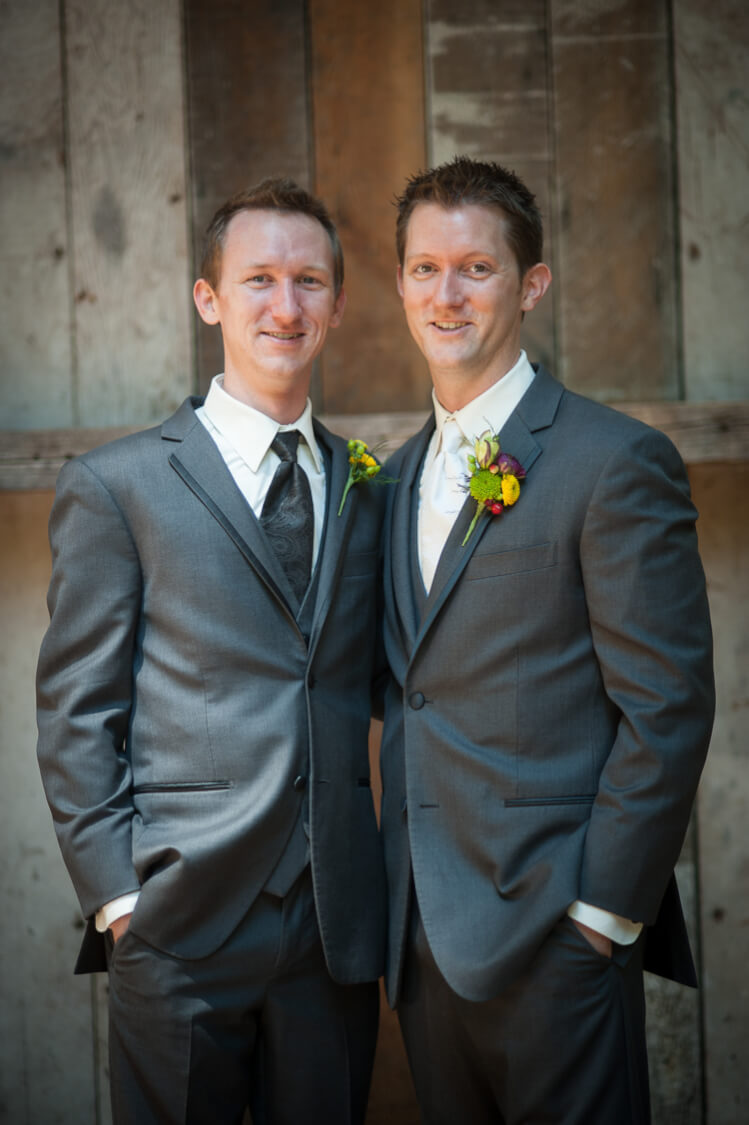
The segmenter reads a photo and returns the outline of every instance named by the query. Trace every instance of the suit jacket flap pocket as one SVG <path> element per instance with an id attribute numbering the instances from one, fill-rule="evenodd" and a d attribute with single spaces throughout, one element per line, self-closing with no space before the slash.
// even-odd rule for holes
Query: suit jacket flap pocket
<path id="1" fill-rule="evenodd" d="M 474 580 L 533 571 L 553 566 L 556 562 L 556 542 L 546 542 L 517 549 L 480 554 L 476 553 L 466 569 L 466 580 Z"/>

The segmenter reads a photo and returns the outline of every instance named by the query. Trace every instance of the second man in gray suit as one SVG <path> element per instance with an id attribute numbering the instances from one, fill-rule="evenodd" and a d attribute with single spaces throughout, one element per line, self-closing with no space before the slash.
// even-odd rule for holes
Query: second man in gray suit
<path id="1" fill-rule="evenodd" d="M 682 461 L 665 435 L 564 389 L 542 366 L 532 366 L 520 346 L 521 321 L 539 303 L 552 279 L 542 257 L 542 222 L 533 197 L 516 176 L 497 165 L 460 158 L 411 179 L 398 203 L 398 285 L 411 332 L 427 360 L 434 385 L 434 415 L 389 463 L 399 485 L 389 493 L 385 533 L 385 639 L 391 670 L 382 747 L 383 823 L 390 900 L 388 994 L 399 1013 L 425 1124 L 432 1125 L 642 1125 L 649 1120 L 642 967 L 694 984 L 694 973 L 673 875 L 708 743 L 713 711 L 711 633 L 689 489 Z"/>

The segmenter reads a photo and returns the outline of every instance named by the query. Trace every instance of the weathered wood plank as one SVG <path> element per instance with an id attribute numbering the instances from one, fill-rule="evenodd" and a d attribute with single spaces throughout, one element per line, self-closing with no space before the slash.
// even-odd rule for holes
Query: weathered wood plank
<path id="1" fill-rule="evenodd" d="M 749 775 L 747 767 L 749 600 L 749 464 L 730 467 L 699 465 L 690 470 L 694 499 L 702 515 L 698 524 L 701 555 L 705 566 L 714 633 L 717 698 L 716 724 L 698 798 L 705 1059 L 708 1122 L 712 1125 L 728 1125 L 749 1120 L 749 1071 L 746 1064 L 749 1039 L 749 978 L 746 967 L 749 918 Z"/>
<path id="2" fill-rule="evenodd" d="M 595 4 L 580 5 L 571 0 L 557 0 L 551 7 L 556 136 L 558 317 L 562 343 L 558 372 L 568 386 L 602 400 L 664 400 L 680 398 L 677 337 L 670 78 L 665 1 L 654 4 L 640 0 L 596 0 Z"/>
<path id="3" fill-rule="evenodd" d="M 69 152 L 75 256 L 75 321 L 78 376 L 78 424 L 147 423 L 168 414 L 191 389 L 185 166 L 183 128 L 181 24 L 179 0 L 131 0 L 115 5 L 108 0 L 68 0 L 65 9 L 69 112 Z"/>
<path id="4" fill-rule="evenodd" d="M 72 975 L 82 930 L 78 905 L 60 855 L 40 781 L 34 753 L 36 738 L 33 683 L 38 646 L 48 621 L 45 598 L 51 568 L 45 530 L 52 498 L 50 493 L 28 496 L 0 495 L 0 613 L 3 623 L 3 643 L 0 649 L 1 716 L 0 791 L 4 796 L 0 824 L 0 911 L 2 918 L 0 960 L 0 1120 L 13 1125 L 37 1125 L 41 1122 L 95 1122 L 92 1042 L 89 981 Z"/>
<path id="5" fill-rule="evenodd" d="M 4 426 L 19 428 L 71 425 L 75 422 L 71 378 L 70 297 L 66 219 L 62 76 L 60 49 L 59 6 L 57 0 L 42 0 L 30 5 L 22 0 L 7 0 L 0 5 L 0 74 L 3 78 L 0 105 L 0 269 L 5 280 L 0 315 L 0 414 Z"/>
<path id="6" fill-rule="evenodd" d="M 406 177 L 424 165 L 424 129 L 421 0 L 383 0 L 378 5 L 350 4 L 343 14 L 339 0 L 309 0 L 313 87 L 312 96 L 317 190 L 330 206 L 340 231 L 346 259 L 347 307 L 342 326 L 330 334 L 321 360 L 322 384 L 321 410 L 347 412 L 428 407 L 430 383 L 420 354 L 411 340 L 396 291 L 393 195 L 402 190 Z"/>
<path id="7" fill-rule="evenodd" d="M 676 0 L 674 7 L 677 137 L 679 158 L 683 324 L 686 398 L 698 400 L 746 398 L 749 394 L 747 359 L 749 348 L 747 264 L 749 257 L 749 111 L 749 8 L 744 0 L 713 0 L 708 6 L 700 0 Z"/>
<path id="8" fill-rule="evenodd" d="M 615 404 L 617 408 L 666 433 L 677 446 L 687 464 L 741 462 L 749 460 L 749 402 L 696 404 L 676 403 Z M 96 429 L 15 432 L 0 430 L 0 490 L 51 488 L 64 461 L 140 428 L 133 426 Z M 347 437 L 360 437 L 374 447 L 380 459 L 384 459 L 421 427 L 427 416 L 426 411 L 374 414 L 323 414 L 320 419 L 333 431 Z"/>
<path id="9" fill-rule="evenodd" d="M 552 170 L 552 157 L 548 124 L 551 104 L 548 78 L 546 6 L 543 0 L 497 4 L 484 0 L 426 0 L 426 64 L 429 162 L 437 165 L 459 154 L 495 161 L 514 170 L 535 194 L 545 220 L 546 242 L 545 259 L 554 270 L 554 256 L 549 187 Z M 531 358 L 555 369 L 554 314 L 555 288 L 524 322 L 522 343 Z"/>
<path id="10" fill-rule="evenodd" d="M 187 47 L 187 76 L 186 80 L 192 184 L 192 231 L 194 276 L 198 274 L 204 231 L 215 210 L 232 194 L 270 175 L 289 175 L 306 188 L 311 184 L 308 123 L 304 0 L 257 0 L 249 5 L 243 0 L 184 0 Z M 198 387 L 204 392 L 213 376 L 224 368 L 220 329 L 207 327 L 195 317 L 197 328 Z"/>

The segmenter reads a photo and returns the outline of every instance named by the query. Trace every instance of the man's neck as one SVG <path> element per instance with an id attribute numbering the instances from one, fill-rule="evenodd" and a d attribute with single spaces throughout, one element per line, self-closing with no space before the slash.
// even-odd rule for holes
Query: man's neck
<path id="1" fill-rule="evenodd" d="M 304 411 L 308 395 L 308 386 L 294 388 L 276 393 L 247 383 L 243 380 L 226 373 L 223 380 L 223 389 L 230 396 L 260 412 L 282 425 L 290 424 L 298 419 Z"/>
<path id="2" fill-rule="evenodd" d="M 520 356 L 520 348 L 512 359 L 499 362 L 477 375 L 451 369 L 438 371 L 432 370 L 431 374 L 436 396 L 441 405 L 452 414 L 456 412 L 478 397 L 498 382 L 514 368 Z"/>

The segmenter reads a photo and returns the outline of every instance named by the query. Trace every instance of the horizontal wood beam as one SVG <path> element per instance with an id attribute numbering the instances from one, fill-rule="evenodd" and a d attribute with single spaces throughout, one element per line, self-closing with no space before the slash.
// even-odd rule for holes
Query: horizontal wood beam
<path id="1" fill-rule="evenodd" d="M 663 431 L 673 440 L 687 464 L 749 461 L 749 401 L 732 403 L 638 403 L 616 404 L 616 408 Z M 40 430 L 20 432 L 0 431 L 0 490 L 28 490 L 52 488 L 60 468 L 65 461 L 107 442 L 135 431 L 143 427 L 116 427 L 97 429 Z M 333 431 L 348 437 L 359 437 L 375 448 L 381 458 L 387 456 L 422 425 L 426 417 L 425 412 L 396 412 L 372 414 L 323 415 L 322 419 Z"/>

